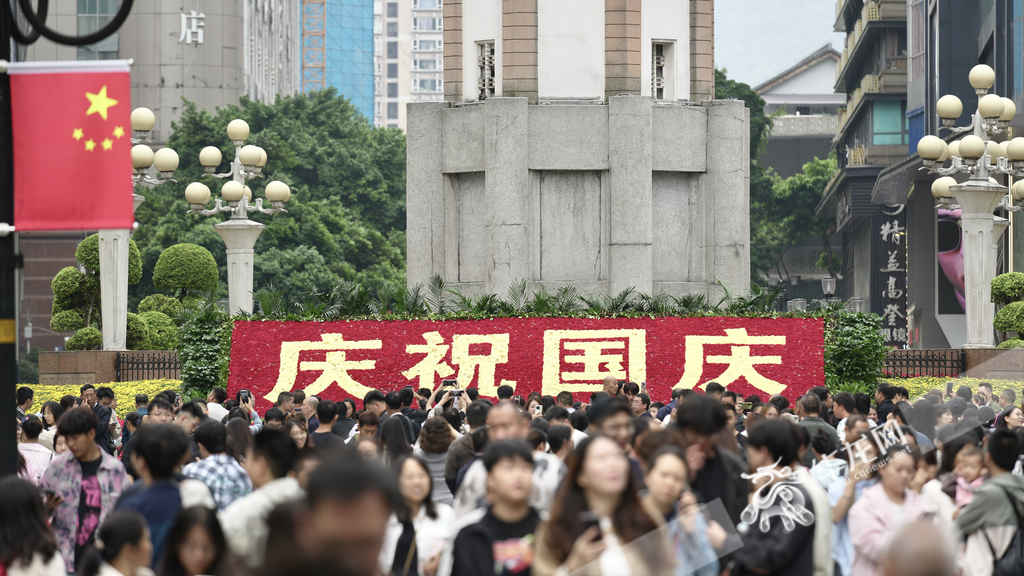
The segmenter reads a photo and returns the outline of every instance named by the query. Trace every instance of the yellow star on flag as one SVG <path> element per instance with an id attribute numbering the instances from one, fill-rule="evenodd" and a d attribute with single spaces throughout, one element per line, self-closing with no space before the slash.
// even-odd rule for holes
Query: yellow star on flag
<path id="1" fill-rule="evenodd" d="M 90 105 L 86 113 L 86 117 L 94 113 L 99 113 L 103 120 L 107 120 L 107 109 L 117 104 L 117 100 L 112 99 L 107 96 L 107 88 L 105 84 L 97 94 L 89 93 L 87 91 L 85 95 L 90 102 Z"/>
<path id="2" fill-rule="evenodd" d="M 113 135 L 117 138 L 121 138 L 124 134 L 124 129 L 120 126 L 116 126 L 113 131 Z"/>
<path id="3" fill-rule="evenodd" d="M 104 139 L 102 142 L 102 146 L 103 150 L 108 150 L 112 149 L 112 141 L 109 139 Z"/>
<path id="4" fill-rule="evenodd" d="M 95 147 L 95 142 L 91 139 L 90 139 L 85 142 L 85 147 L 86 151 L 93 151 Z"/>
<path id="5" fill-rule="evenodd" d="M 75 128 L 73 131 L 73 135 L 72 137 L 77 141 L 81 139 L 84 135 L 83 130 L 80 128 Z"/>

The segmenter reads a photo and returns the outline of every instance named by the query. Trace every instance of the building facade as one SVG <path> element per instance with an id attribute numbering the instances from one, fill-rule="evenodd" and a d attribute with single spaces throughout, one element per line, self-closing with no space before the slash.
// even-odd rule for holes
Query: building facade
<path id="1" fill-rule="evenodd" d="M 265 102 L 300 90 L 300 0 L 183 0 L 177 3 L 136 1 L 129 16 L 117 33 L 95 45 L 80 47 L 58 45 L 44 38 L 16 52 L 26 61 L 114 59 L 131 59 L 131 106 L 152 108 L 158 120 L 151 137 L 158 145 L 170 136 L 171 123 L 181 117 L 184 97 L 209 111 L 236 102 L 243 95 Z M 83 233 L 20 233 L 19 242 L 25 257 L 20 325 L 24 326 L 31 314 L 33 329 L 32 345 L 48 351 L 63 347 L 66 335 L 49 331 L 49 319 L 53 297 L 50 282 L 57 271 L 66 266 L 78 266 L 73 254 Z M 118 0 L 50 0 L 47 26 L 65 35 L 84 35 L 100 29 L 118 12 Z"/>
<path id="2" fill-rule="evenodd" d="M 843 260 L 837 291 L 866 311 L 881 315 L 887 344 L 903 347 L 908 343 L 906 278 L 906 210 L 901 203 L 877 203 L 872 201 L 872 192 L 881 171 L 906 157 L 910 140 L 907 110 L 907 0 L 883 0 L 876 2 L 841 0 L 836 6 L 837 16 L 834 31 L 846 33 L 845 47 L 835 69 L 835 91 L 846 96 L 846 105 L 840 109 L 833 145 L 838 157 L 838 170 L 816 209 L 817 217 L 835 220 L 837 233 L 841 234 Z"/>
<path id="3" fill-rule="evenodd" d="M 421 283 L 436 273 L 465 294 L 502 293 L 521 280 L 532 290 L 574 285 L 581 294 L 614 295 L 632 287 L 644 293 L 701 294 L 713 299 L 722 294 L 719 282 L 739 293 L 749 288 L 749 115 L 742 102 L 713 100 L 713 1 L 631 0 L 542 2 L 537 0 L 447 0 L 444 5 L 444 102 L 411 102 L 408 107 L 407 201 L 408 283 Z"/>
<path id="4" fill-rule="evenodd" d="M 407 114 L 406 105 L 411 102 L 439 101 L 443 99 L 443 52 L 444 48 L 443 7 L 442 0 L 376 0 L 374 4 L 374 100 L 373 121 L 376 126 L 407 129 Z"/>
<path id="5" fill-rule="evenodd" d="M 374 86 L 374 37 L 373 33 L 374 17 L 374 0 L 302 0 L 302 51 L 302 88 L 304 92 L 331 87 L 336 88 L 340 94 L 349 99 L 359 112 L 369 121 L 373 120 Z"/>

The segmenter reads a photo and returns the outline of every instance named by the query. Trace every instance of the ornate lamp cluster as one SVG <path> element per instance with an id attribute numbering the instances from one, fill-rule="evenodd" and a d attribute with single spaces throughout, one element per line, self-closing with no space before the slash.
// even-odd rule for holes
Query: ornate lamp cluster
<path id="1" fill-rule="evenodd" d="M 165 147 L 154 152 L 147 143 L 151 142 L 149 135 L 155 124 L 155 114 L 148 108 L 140 107 L 132 111 L 130 118 L 133 131 L 131 156 L 133 167 L 133 180 L 136 185 L 143 183 L 157 185 L 167 181 L 176 182 L 172 177 L 179 164 L 179 156 L 173 149 Z M 150 167 L 155 167 L 161 178 L 153 178 L 148 175 Z"/>
<path id="2" fill-rule="evenodd" d="M 244 182 L 260 175 L 267 160 L 267 154 L 262 148 L 244 143 L 250 132 L 248 124 L 244 120 L 236 119 L 229 123 L 226 130 L 235 147 L 235 158 L 231 165 L 231 170 L 226 173 L 216 173 L 216 169 L 222 161 L 222 154 L 219 148 L 212 146 L 207 146 L 200 151 L 199 158 L 205 170 L 205 175 L 220 179 L 233 178 L 221 186 L 221 198 L 216 199 L 214 208 L 209 210 L 204 209 L 211 199 L 211 189 L 201 182 L 193 182 L 186 187 L 185 196 L 191 207 L 188 212 L 208 216 L 224 212 L 232 213 L 232 219 L 247 219 L 247 213 L 254 211 L 271 215 L 287 211 L 284 207 L 290 198 L 290 189 L 285 183 L 275 180 L 265 186 L 265 195 L 273 208 L 263 208 L 263 198 L 256 198 L 254 205 L 249 205 L 253 197 L 252 191 Z"/>
<path id="3" fill-rule="evenodd" d="M 976 112 L 972 116 L 972 126 L 954 127 L 963 110 L 963 104 L 955 95 L 946 95 L 937 100 L 936 111 L 943 124 L 942 128 L 955 134 L 973 132 L 948 144 L 938 136 L 926 135 L 918 142 L 918 153 L 929 172 L 942 175 L 932 183 L 932 195 L 938 201 L 937 208 L 956 210 L 961 206 L 952 203 L 954 192 L 950 187 L 958 185 L 952 174 L 969 174 L 969 181 L 974 184 L 998 185 L 992 174 L 1012 175 L 1015 179 L 1024 177 L 1024 138 L 1019 137 L 1003 142 L 994 142 L 991 136 L 1006 132 L 1010 121 L 1015 117 L 1016 107 L 1011 99 L 988 93 L 995 81 L 995 72 L 988 65 L 977 65 L 970 71 L 969 80 L 979 98 Z M 1024 199 L 1024 179 L 1016 181 L 998 207 L 1016 212 L 1024 207 L 1014 205 L 1014 201 Z M 951 162 L 949 167 L 943 167 L 947 159 Z"/>

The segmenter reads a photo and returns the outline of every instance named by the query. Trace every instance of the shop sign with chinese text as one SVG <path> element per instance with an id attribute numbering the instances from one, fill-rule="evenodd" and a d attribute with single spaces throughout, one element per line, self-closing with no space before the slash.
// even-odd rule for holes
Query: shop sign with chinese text
<path id="1" fill-rule="evenodd" d="M 606 376 L 646 384 L 653 400 L 667 401 L 673 388 L 702 388 L 713 380 L 742 395 L 758 394 L 764 399 L 780 392 L 791 399 L 824 382 L 822 319 L 776 318 L 645 318 L 600 319 L 558 318 L 500 318 L 491 320 L 290 322 L 272 321 L 237 321 L 233 331 L 228 394 L 249 388 L 264 409 L 283 391 L 305 390 L 306 394 L 337 400 L 352 397 L 360 401 L 372 388 L 388 392 L 408 385 L 433 389 L 442 379 L 455 378 L 461 387 L 477 387 L 483 397 L 496 398 L 497 387 L 507 383 L 524 396 L 534 391 L 551 396 L 566 389 L 585 402 Z"/>

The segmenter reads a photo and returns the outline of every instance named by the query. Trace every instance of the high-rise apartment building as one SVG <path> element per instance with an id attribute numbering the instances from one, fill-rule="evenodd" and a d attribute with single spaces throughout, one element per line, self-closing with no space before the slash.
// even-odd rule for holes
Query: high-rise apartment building
<path id="1" fill-rule="evenodd" d="M 406 104 L 410 102 L 439 101 L 443 99 L 443 37 L 442 0 L 376 0 L 374 5 L 374 122 L 376 126 L 406 129 Z"/>
<path id="2" fill-rule="evenodd" d="M 330 87 L 336 88 L 341 95 L 349 99 L 356 108 L 369 120 L 373 120 L 374 80 L 373 26 L 374 22 L 373 0 L 302 0 L 303 27 L 302 88 L 304 92 Z"/>

